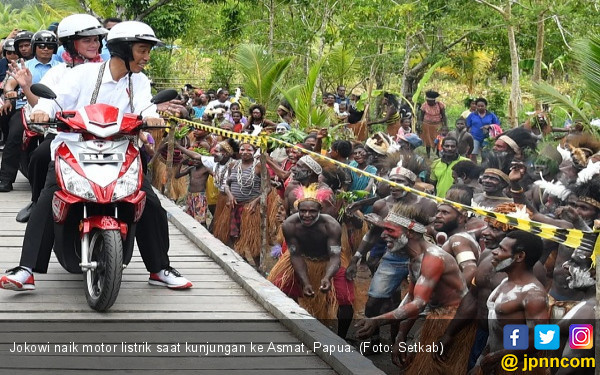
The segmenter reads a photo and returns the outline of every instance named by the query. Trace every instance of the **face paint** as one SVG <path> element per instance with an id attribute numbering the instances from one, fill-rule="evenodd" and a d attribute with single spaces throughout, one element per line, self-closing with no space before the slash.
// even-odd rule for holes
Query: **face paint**
<path id="1" fill-rule="evenodd" d="M 586 289 L 595 285 L 595 280 L 592 276 L 589 269 L 585 269 L 581 267 L 577 266 L 569 266 L 568 270 L 571 276 L 567 277 L 568 285 L 569 289 Z"/>
<path id="2" fill-rule="evenodd" d="M 501 272 L 505 270 L 513 264 L 515 260 L 513 259 L 515 258 L 510 257 L 499 262 L 494 268 L 496 272 Z"/>
<path id="3" fill-rule="evenodd" d="M 394 253 L 398 252 L 404 248 L 407 244 L 409 240 L 407 236 L 403 233 L 398 239 L 394 241 L 393 246 L 389 251 Z"/>

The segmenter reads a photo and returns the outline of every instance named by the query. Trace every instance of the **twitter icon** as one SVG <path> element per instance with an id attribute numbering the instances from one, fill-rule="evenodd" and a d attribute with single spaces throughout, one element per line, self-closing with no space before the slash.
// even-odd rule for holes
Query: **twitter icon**
<path id="1" fill-rule="evenodd" d="M 536 325 L 534 329 L 534 337 L 535 335 L 534 344 L 535 348 L 539 350 L 555 350 L 559 349 L 560 345 L 560 329 L 558 325 L 548 324 L 546 325 Z"/>

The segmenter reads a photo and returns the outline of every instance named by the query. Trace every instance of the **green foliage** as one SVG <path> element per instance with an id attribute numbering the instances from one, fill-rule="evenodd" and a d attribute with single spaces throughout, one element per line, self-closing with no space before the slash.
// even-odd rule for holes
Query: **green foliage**
<path id="1" fill-rule="evenodd" d="M 434 72 L 441 66 L 449 61 L 449 60 L 445 58 L 438 61 L 430 67 L 418 83 L 417 88 L 412 98 L 413 102 L 415 103 L 419 102 L 421 93 L 426 85 L 433 75 Z M 413 107 L 413 113 L 417 113 L 416 112 Z"/>
<path id="2" fill-rule="evenodd" d="M 232 82 L 232 79 L 235 73 L 233 64 L 229 60 L 229 59 L 223 56 L 216 56 L 212 61 L 210 67 L 210 79 L 208 83 L 210 87 L 218 87 L 229 88 Z"/>
<path id="3" fill-rule="evenodd" d="M 503 119 L 506 119 L 506 112 L 507 104 L 509 96 L 509 92 L 503 89 L 499 86 L 493 86 L 490 90 L 487 98 L 486 99 L 488 102 L 488 106 L 489 110 L 495 113 L 500 120 L 504 123 Z"/>
<path id="4" fill-rule="evenodd" d="M 186 31 L 192 18 L 194 6 L 197 3 L 193 0 L 176 0 L 168 3 L 159 8 L 161 11 L 154 11 L 144 18 L 143 21 L 149 24 L 153 29 L 158 37 L 166 41 L 173 41 Z"/>
<path id="5" fill-rule="evenodd" d="M 263 105 L 268 108 L 272 108 L 276 106 L 277 92 L 276 87 L 282 79 L 283 75 L 293 59 L 292 57 L 276 60 L 272 54 L 267 52 L 264 46 L 253 44 L 243 44 L 238 47 L 235 57 L 236 65 L 243 78 L 243 85 L 246 95 L 252 98 L 258 103 Z"/>
<path id="6" fill-rule="evenodd" d="M 359 70 L 359 62 L 356 57 L 354 48 L 345 43 L 337 42 L 331 49 L 327 56 L 326 62 L 323 71 L 323 80 L 332 91 L 339 85 L 345 85 L 353 80 L 356 74 Z"/>
<path id="7" fill-rule="evenodd" d="M 289 102 L 293 109 L 301 129 L 306 130 L 312 128 L 324 128 L 329 126 L 330 122 L 330 117 L 328 111 L 321 106 L 316 104 L 312 97 L 316 87 L 316 82 L 324 62 L 323 58 L 315 62 L 311 67 L 307 76 L 306 81 L 303 85 L 295 86 L 288 90 L 283 92 L 285 99 Z"/>
<path id="8" fill-rule="evenodd" d="M 171 50 L 164 48 L 158 48 L 152 50 L 150 64 L 146 68 L 146 72 L 149 77 L 170 77 L 172 73 Z M 168 88 L 170 85 L 159 84 L 158 89 Z"/>

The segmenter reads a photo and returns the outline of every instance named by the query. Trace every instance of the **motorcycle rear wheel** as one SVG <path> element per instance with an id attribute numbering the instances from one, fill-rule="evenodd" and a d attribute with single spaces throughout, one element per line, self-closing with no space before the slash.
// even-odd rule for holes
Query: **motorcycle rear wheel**
<path id="1" fill-rule="evenodd" d="M 88 270 L 84 274 L 84 278 L 86 298 L 88 303 L 91 308 L 97 311 L 107 311 L 114 303 L 119 293 L 122 276 L 123 266 L 123 247 L 119 230 L 105 230 L 95 229 L 90 233 L 89 260 L 97 263 L 97 268 Z"/>

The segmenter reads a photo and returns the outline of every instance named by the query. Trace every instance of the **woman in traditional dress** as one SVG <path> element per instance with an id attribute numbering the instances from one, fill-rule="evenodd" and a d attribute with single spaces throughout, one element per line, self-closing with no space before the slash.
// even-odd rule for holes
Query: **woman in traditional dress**
<path id="1" fill-rule="evenodd" d="M 386 133 L 392 137 L 396 136 L 400 127 L 399 103 L 394 94 L 388 93 L 384 93 L 384 98 L 382 103 L 385 108 L 384 113 L 384 117 L 381 119 L 366 123 L 370 126 L 383 123 L 387 125 Z"/>
<path id="2" fill-rule="evenodd" d="M 434 143 L 439 130 L 443 124 L 443 126 L 447 126 L 447 118 L 445 112 L 445 105 L 441 102 L 437 101 L 436 99 L 440 94 L 434 90 L 430 90 L 425 93 L 426 97 L 426 102 L 421 106 L 421 110 L 419 114 L 418 123 L 421 124 L 421 138 L 425 142 L 427 157 L 430 158 L 431 148 L 435 147 Z"/>

